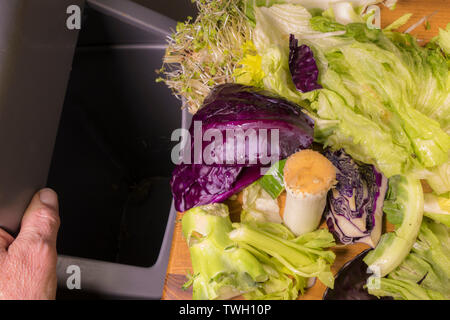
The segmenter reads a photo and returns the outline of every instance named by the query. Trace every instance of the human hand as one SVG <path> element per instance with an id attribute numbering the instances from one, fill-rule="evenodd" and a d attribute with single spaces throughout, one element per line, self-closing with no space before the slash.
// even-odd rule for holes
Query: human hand
<path id="1" fill-rule="evenodd" d="M 32 300 L 55 299 L 57 283 L 56 270 L 57 255 L 56 246 L 57 233 L 60 225 L 58 210 L 58 199 L 56 194 L 53 190 L 46 188 L 35 194 L 23 217 L 19 234 L 15 239 L 5 231 L 0 228 L 0 299 L 17 300 Z"/>

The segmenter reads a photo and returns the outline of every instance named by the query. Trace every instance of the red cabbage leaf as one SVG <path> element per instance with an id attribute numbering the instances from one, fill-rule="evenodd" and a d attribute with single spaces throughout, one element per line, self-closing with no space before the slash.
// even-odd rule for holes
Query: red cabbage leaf
<path id="1" fill-rule="evenodd" d="M 219 144 L 211 149 L 215 161 L 206 164 L 216 166 L 229 166 L 268 165 L 269 159 L 273 162 L 285 158 L 299 150 L 308 148 L 313 142 L 314 121 L 308 116 L 302 112 L 300 107 L 277 96 L 270 92 L 254 87 L 237 84 L 224 84 L 216 87 L 206 98 L 202 107 L 193 117 L 190 129 L 192 140 L 191 147 L 194 151 L 191 160 L 196 163 L 194 155 L 204 151 L 206 147 L 212 143 L 211 141 L 203 141 L 201 150 L 194 150 L 194 123 L 201 123 L 203 137 L 208 129 L 215 129 L 221 132 L 222 138 Z M 245 134 L 254 130 L 258 143 L 268 141 L 263 148 L 254 149 L 249 139 L 236 139 L 232 140 L 234 152 L 231 158 L 225 154 L 230 148 L 230 143 L 226 138 L 227 131 L 233 131 L 237 133 L 241 129 Z M 271 139 L 274 129 L 278 134 L 278 142 Z M 276 148 L 272 149 L 271 141 L 275 143 Z"/>
<path id="2" fill-rule="evenodd" d="M 363 242 L 373 247 L 378 243 L 381 233 L 381 229 L 383 209 L 383 203 L 387 189 L 387 179 L 371 165 L 362 164 L 358 164 L 347 154 L 342 149 L 334 152 L 327 148 L 324 154 L 333 164 L 337 170 L 336 178 L 337 182 L 336 186 L 329 192 L 327 201 L 326 218 L 327 225 L 329 229 L 339 240 L 342 244 L 349 244 L 357 242 Z"/>
<path id="3" fill-rule="evenodd" d="M 261 175 L 261 167 L 289 156 L 299 150 L 310 147 L 313 141 L 314 121 L 302 112 L 300 107 L 268 92 L 257 88 L 235 84 L 225 84 L 216 87 L 205 100 L 203 106 L 194 116 L 190 127 L 191 139 L 191 163 L 182 163 L 176 166 L 172 174 L 171 185 L 175 208 L 179 211 L 185 211 L 193 207 L 212 203 L 221 202 L 258 179 Z M 249 152 L 251 145 L 249 139 L 237 140 L 232 141 L 232 146 L 226 138 L 227 130 L 247 129 L 255 129 L 260 143 L 259 129 L 266 129 L 267 138 L 271 136 L 271 130 L 277 130 L 279 134 L 279 142 L 275 150 L 261 150 L 258 146 L 256 154 Z M 195 122 L 201 123 L 202 137 L 207 129 L 215 129 L 222 134 L 223 140 L 216 147 L 215 141 L 202 141 L 200 150 L 196 150 Z M 212 144 L 210 151 L 215 157 L 215 163 L 205 163 L 204 159 L 197 164 L 195 154 L 202 153 Z M 227 162 L 225 151 L 231 147 L 236 149 L 230 162 Z M 263 162 L 266 158 L 270 156 L 270 163 Z M 242 155 L 236 150 L 243 150 Z"/>
<path id="4" fill-rule="evenodd" d="M 298 41 L 291 33 L 290 37 L 289 42 L 290 53 L 289 51 L 289 69 L 291 73 L 293 82 L 294 82 L 295 86 L 299 91 L 303 93 L 323 88 L 318 82 L 317 84 L 319 71 L 311 48 L 304 44 L 298 47 Z"/>
<path id="5" fill-rule="evenodd" d="M 191 208 L 202 205 L 221 202 L 238 192 L 261 177 L 260 166 L 244 167 L 217 167 L 193 164 L 193 165 L 180 164 L 175 168 L 170 182 L 176 210 L 182 212 L 189 210 Z"/>

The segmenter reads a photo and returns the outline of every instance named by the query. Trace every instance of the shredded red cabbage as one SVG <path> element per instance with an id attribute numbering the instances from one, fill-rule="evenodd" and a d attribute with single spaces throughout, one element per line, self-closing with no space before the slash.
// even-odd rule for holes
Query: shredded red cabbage
<path id="1" fill-rule="evenodd" d="M 387 179 L 371 165 L 359 165 L 347 154 L 342 150 L 332 152 L 329 148 L 323 153 L 333 164 L 337 170 L 336 178 L 337 182 L 336 186 L 329 192 L 327 201 L 326 218 L 327 225 L 330 231 L 338 238 L 341 243 L 346 244 L 357 242 L 363 242 L 375 247 L 381 234 L 381 223 L 383 204 L 384 199 L 387 189 Z M 376 231 L 376 235 L 371 233 Z"/>
<path id="2" fill-rule="evenodd" d="M 296 88 L 303 93 L 323 88 L 318 82 L 318 77 L 319 71 L 312 51 L 310 47 L 304 44 L 298 47 L 298 41 L 291 33 L 290 37 L 289 42 L 290 53 L 289 51 L 289 69 L 291 73 L 293 82 L 294 82 Z"/>

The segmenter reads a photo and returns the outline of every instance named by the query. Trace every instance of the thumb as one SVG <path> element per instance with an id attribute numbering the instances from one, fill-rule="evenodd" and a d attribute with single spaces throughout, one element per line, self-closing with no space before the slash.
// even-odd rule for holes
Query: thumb
<path id="1" fill-rule="evenodd" d="M 44 241 L 50 245 L 56 247 L 57 232 L 58 232 L 60 221 L 58 210 L 58 198 L 56 193 L 52 189 L 46 188 L 35 194 L 25 212 L 21 225 L 20 231 L 15 242 L 29 241 L 34 242 Z"/>
<path id="2" fill-rule="evenodd" d="M 0 229 L 0 252 L 5 251 L 6 251 L 10 244 L 13 242 L 14 238 L 7 232 L 1 228 Z"/>

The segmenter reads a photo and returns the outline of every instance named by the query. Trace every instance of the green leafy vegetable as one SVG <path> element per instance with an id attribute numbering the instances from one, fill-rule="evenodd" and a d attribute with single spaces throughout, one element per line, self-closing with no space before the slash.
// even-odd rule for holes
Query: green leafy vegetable
<path id="1" fill-rule="evenodd" d="M 186 212 L 182 219 L 182 231 L 189 247 L 193 269 L 193 273 L 183 287 L 193 286 L 193 299 L 226 299 L 243 294 L 249 299 L 297 299 L 299 292 L 303 293 L 309 277 L 317 277 L 326 285 L 332 287 L 334 279 L 329 267 L 335 259 L 334 252 L 325 250 L 334 245 L 334 237 L 325 229 L 320 229 L 296 238 L 287 228 L 280 223 L 269 222 L 248 217 L 244 210 L 240 224 L 232 224 L 230 220 L 227 206 L 223 204 L 214 204 L 192 208 Z M 253 185 L 263 191 L 257 183 Z"/>
<path id="2" fill-rule="evenodd" d="M 259 87 L 263 87 L 262 79 L 264 78 L 264 73 L 261 68 L 262 58 L 257 52 L 256 49 L 251 41 L 247 41 L 247 42 L 243 44 L 243 58 L 238 62 L 233 74 L 236 83 L 250 86 Z"/>
<path id="3" fill-rule="evenodd" d="M 446 193 L 450 191 L 450 160 L 445 163 L 438 166 L 425 171 L 423 175 L 426 179 L 429 185 L 430 185 L 434 192 L 440 195 Z"/>
<path id="4" fill-rule="evenodd" d="M 257 181 L 264 190 L 275 200 L 282 192 L 285 188 L 284 183 L 284 178 L 283 171 L 286 160 L 281 160 L 276 163 L 268 170 L 264 176 Z"/>
<path id="5" fill-rule="evenodd" d="M 334 245 L 334 240 L 332 235 L 325 229 L 321 229 L 308 233 L 296 238 L 287 228 L 280 224 L 264 223 L 259 223 L 253 227 L 260 231 L 253 240 L 256 242 L 256 247 L 245 242 L 239 242 L 239 245 L 254 253 L 265 265 L 267 270 L 269 270 L 269 280 L 264 283 L 260 288 L 245 295 L 246 298 L 262 300 L 263 299 L 297 299 L 299 290 L 302 294 L 307 284 L 307 279 L 287 265 L 289 261 L 279 257 L 287 253 L 285 245 L 281 244 L 283 251 L 280 256 L 274 256 L 259 248 L 264 245 L 258 242 L 264 239 L 260 236 L 276 237 L 278 239 L 284 239 L 292 245 L 295 245 L 296 250 L 292 259 L 295 259 L 298 254 L 299 246 L 303 246 L 304 252 L 308 251 L 307 255 L 312 259 L 320 259 L 319 268 L 328 270 L 329 266 L 322 265 L 334 262 L 334 254 L 330 251 L 323 250 Z M 321 273 L 323 281 L 328 285 L 332 286 L 334 282 L 331 274 L 326 271 Z M 245 235 L 240 235 L 245 237 L 249 236 L 248 232 L 244 230 Z M 238 229 L 240 233 L 243 229 Z M 309 272 L 313 270 L 305 270 Z"/>
<path id="6" fill-rule="evenodd" d="M 377 247 L 372 251 L 368 253 L 364 260 L 372 272 L 383 277 L 396 268 L 404 259 L 408 254 L 418 234 L 422 220 L 424 202 L 423 197 L 423 193 L 420 181 L 409 176 L 395 176 L 390 179 L 388 193 L 385 200 L 383 209 L 387 216 L 388 220 L 397 225 L 395 231 L 383 234 Z"/>
<path id="7" fill-rule="evenodd" d="M 408 22 L 412 15 L 411 13 L 407 13 L 402 16 L 389 25 L 382 30 L 387 31 L 388 31 L 397 29 L 402 26 Z"/>
<path id="8" fill-rule="evenodd" d="M 378 296 L 391 296 L 396 299 L 409 300 L 446 300 L 450 299 L 450 229 L 442 224 L 434 222 L 424 217 L 419 234 L 411 251 L 402 263 L 385 278 L 379 279 L 378 286 L 368 286 L 369 293 Z"/>
<path id="9" fill-rule="evenodd" d="M 256 25 L 253 37 L 258 52 L 262 57 L 262 66 L 265 76 L 263 80 L 265 87 L 298 104 L 307 109 L 316 122 L 315 141 L 331 146 L 335 149 L 344 148 L 354 159 L 374 165 L 388 177 L 435 167 L 447 162 L 450 145 L 448 130 L 450 123 L 450 102 L 446 102 L 450 86 L 447 60 L 437 48 L 418 46 L 416 40 L 409 35 L 369 28 L 363 23 L 340 24 L 325 14 L 313 16 L 301 6 L 293 4 L 277 4 L 267 8 L 255 8 Z M 290 33 L 294 34 L 300 42 L 312 47 L 319 70 L 319 81 L 323 89 L 304 94 L 297 92 L 289 76 L 287 61 L 287 38 Z"/>
<path id="10" fill-rule="evenodd" d="M 334 18 L 337 22 L 345 25 L 346 24 L 358 22 L 364 22 L 364 20 L 355 10 L 353 6 L 350 2 L 336 2 L 331 5 L 331 9 L 333 13 Z"/>
<path id="11" fill-rule="evenodd" d="M 434 222 L 429 219 L 424 219 L 424 222 L 421 227 L 420 233 L 412 251 L 433 265 L 435 271 L 445 277 L 445 281 L 441 283 L 446 285 L 447 290 L 446 294 L 450 296 L 450 239 L 449 228 L 442 224 Z"/>
<path id="12" fill-rule="evenodd" d="M 416 51 L 396 50 L 394 46 L 386 50 L 391 45 L 381 32 L 374 30 L 369 30 L 364 27 L 365 32 L 360 32 L 360 28 L 352 28 L 353 36 L 362 40 L 348 45 L 339 46 L 326 53 L 330 69 L 336 73 L 334 78 L 323 77 L 322 83 L 340 93 L 335 86 L 335 77 L 339 80 L 342 87 L 356 99 L 346 101 L 347 105 L 379 126 L 381 130 L 390 134 L 393 143 L 401 146 L 403 150 L 402 154 L 415 154 L 417 158 L 405 158 L 405 168 L 411 165 L 417 165 L 416 160 L 424 167 L 432 167 L 446 162 L 448 158 L 448 151 L 450 147 L 450 136 L 440 128 L 440 124 L 427 116 L 433 114 L 430 99 L 425 102 L 424 96 L 419 93 L 419 82 L 422 90 L 428 79 L 434 83 L 437 79 L 432 77 L 433 71 L 429 66 L 431 61 L 436 58 L 437 68 L 446 67 L 445 61 L 432 53 L 423 52 L 421 48 Z M 434 85 L 430 90 L 434 90 L 443 98 L 438 87 Z M 421 73 L 415 66 L 420 63 Z M 418 93 L 412 97 L 410 91 Z M 371 41 L 380 42 L 379 46 Z M 416 59 L 418 54 L 423 55 Z M 443 102 L 441 98 L 437 103 Z"/>
<path id="13" fill-rule="evenodd" d="M 450 55 L 450 22 L 446 27 L 445 29 L 440 28 L 439 30 L 439 34 L 437 40 L 437 42 L 444 52 L 448 55 Z"/>
<path id="14" fill-rule="evenodd" d="M 415 283 L 406 281 L 390 279 L 391 278 L 381 278 L 380 281 L 380 287 L 376 289 L 369 289 L 369 293 L 376 296 L 391 296 L 398 300 L 444 300 L 444 297 L 440 294 L 431 290 L 424 289 L 419 285 Z"/>
<path id="15" fill-rule="evenodd" d="M 210 299 L 227 299 L 255 289 L 259 283 L 268 280 L 268 275 L 263 266 L 251 253 L 244 249 L 235 246 L 233 241 L 229 239 L 228 234 L 232 229 L 227 206 L 223 204 L 214 204 L 191 209 L 185 213 L 182 219 L 182 230 L 189 247 L 194 275 L 190 279 L 187 285 L 192 283 L 193 289 L 193 299 L 199 300 Z"/>
<path id="16" fill-rule="evenodd" d="M 279 213 L 280 209 L 277 200 L 272 197 L 258 182 L 254 182 L 243 190 L 243 205 L 242 203 L 243 215 L 240 220 L 250 221 L 273 222 L 277 223 L 281 223 L 282 221 Z"/>
<path id="17" fill-rule="evenodd" d="M 427 192 L 424 196 L 424 215 L 428 217 L 449 227 L 450 227 L 450 193 L 445 194 L 438 196 Z"/>
<path id="18" fill-rule="evenodd" d="M 326 251 L 322 250 L 322 245 L 329 246 L 334 244 L 333 236 L 327 231 L 314 231 L 315 235 L 306 234 L 296 238 L 290 239 L 286 239 L 272 233 L 260 229 L 250 224 L 234 224 L 234 229 L 229 235 L 231 239 L 240 245 L 251 246 L 262 254 L 270 256 L 273 263 L 282 269 L 286 269 L 290 274 L 294 274 L 301 277 L 316 277 L 329 287 L 333 288 L 334 278 L 330 270 L 330 265 L 334 262 L 335 256 L 332 251 Z M 316 238 L 325 236 L 327 241 L 318 241 L 319 248 L 309 246 L 304 237 Z"/>
<path id="19" fill-rule="evenodd" d="M 301 6 L 305 8 L 310 12 L 319 14 L 325 11 L 331 16 L 346 20 L 351 19 L 352 22 L 362 21 L 361 15 L 366 8 L 370 5 L 382 2 L 382 0 L 352 0 L 348 1 L 332 0 L 247 0 L 245 4 L 245 12 L 248 18 L 251 22 L 253 26 L 256 24 L 256 20 L 254 10 L 258 7 L 270 7 L 277 4 L 291 4 Z"/>

